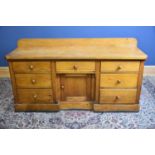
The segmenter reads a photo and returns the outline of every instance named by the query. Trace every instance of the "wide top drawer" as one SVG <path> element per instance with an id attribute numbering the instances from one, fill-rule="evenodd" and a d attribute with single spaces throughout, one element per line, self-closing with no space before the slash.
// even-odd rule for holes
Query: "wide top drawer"
<path id="1" fill-rule="evenodd" d="M 101 64 L 101 72 L 137 72 L 139 71 L 139 67 L 140 63 L 139 61 L 102 61 Z"/>
<path id="2" fill-rule="evenodd" d="M 56 63 L 56 72 L 59 73 L 95 73 L 95 62 L 93 61 L 59 61 L 57 62 Z"/>
<path id="3" fill-rule="evenodd" d="M 18 62 L 13 62 L 13 69 L 15 73 L 49 73 L 51 70 L 50 66 L 50 62 L 46 61 L 48 62 L 44 61 L 20 61 Z"/>

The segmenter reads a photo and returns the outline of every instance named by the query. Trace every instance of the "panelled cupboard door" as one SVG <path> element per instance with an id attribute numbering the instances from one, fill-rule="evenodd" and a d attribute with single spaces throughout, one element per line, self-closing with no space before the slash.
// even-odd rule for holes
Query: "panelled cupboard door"
<path id="1" fill-rule="evenodd" d="M 94 99 L 94 83 L 95 85 L 94 77 L 93 75 L 81 74 L 67 74 L 63 75 L 64 74 L 60 75 L 60 100 L 63 101 L 67 101 L 72 102 L 76 101 L 80 102 L 85 101 L 93 101 Z"/>

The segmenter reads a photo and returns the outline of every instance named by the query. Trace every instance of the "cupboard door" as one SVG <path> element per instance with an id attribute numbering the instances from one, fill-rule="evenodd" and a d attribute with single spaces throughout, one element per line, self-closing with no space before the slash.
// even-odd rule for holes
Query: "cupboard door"
<path id="1" fill-rule="evenodd" d="M 64 75 L 60 75 L 60 100 L 63 101 L 67 101 L 72 102 L 76 101 L 80 102 L 85 101 L 90 101 L 94 100 L 94 77 L 93 75 L 81 74 L 82 75 L 76 74 L 66 74 Z"/>

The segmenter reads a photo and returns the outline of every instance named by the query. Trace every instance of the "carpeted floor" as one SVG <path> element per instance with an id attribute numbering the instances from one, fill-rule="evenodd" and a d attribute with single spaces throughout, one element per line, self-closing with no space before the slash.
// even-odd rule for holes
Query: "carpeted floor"
<path id="1" fill-rule="evenodd" d="M 124 128 L 149 128 L 147 129 L 155 128 L 155 76 L 145 76 L 143 82 L 142 92 L 140 101 L 141 109 L 138 113 L 132 112 L 121 112 L 97 113 L 88 111 L 72 110 L 56 112 L 45 113 L 45 112 L 41 113 L 29 112 L 26 113 L 22 112 L 14 112 L 13 105 L 13 98 L 11 89 L 10 80 L 6 78 L 1 78 L 0 81 L 0 128 L 58 128 L 68 128 L 72 129 L 79 128 L 111 128 L 117 129 Z"/>

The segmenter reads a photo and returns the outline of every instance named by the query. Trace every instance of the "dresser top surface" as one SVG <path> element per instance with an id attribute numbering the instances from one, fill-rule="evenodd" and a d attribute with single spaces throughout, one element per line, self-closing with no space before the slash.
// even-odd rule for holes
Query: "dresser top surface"
<path id="1" fill-rule="evenodd" d="M 148 56 L 140 50 L 137 46 L 137 41 L 134 39 L 81 39 L 46 39 L 38 40 L 36 39 L 26 39 L 24 40 L 20 40 L 18 43 L 18 47 L 5 57 L 9 60 L 17 60 L 24 59 L 31 60 L 36 59 L 40 60 L 44 59 L 51 60 L 67 60 L 71 59 L 78 60 L 80 59 L 107 60 L 111 59 L 116 60 L 124 60 L 122 59 L 131 60 L 145 60 Z"/>

